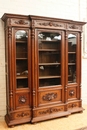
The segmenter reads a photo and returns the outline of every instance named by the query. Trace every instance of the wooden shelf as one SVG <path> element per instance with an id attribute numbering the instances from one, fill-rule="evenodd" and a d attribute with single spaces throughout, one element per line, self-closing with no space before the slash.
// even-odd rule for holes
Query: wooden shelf
<path id="1" fill-rule="evenodd" d="M 48 79 L 57 78 L 61 78 L 61 76 L 40 76 L 39 79 Z"/>
<path id="2" fill-rule="evenodd" d="M 17 76 L 16 79 L 27 79 L 29 77 L 27 76 Z"/>
<path id="3" fill-rule="evenodd" d="M 68 63 L 68 65 L 76 65 L 76 63 Z"/>
<path id="4" fill-rule="evenodd" d="M 16 43 L 27 43 L 27 40 L 16 40 Z"/>
<path id="5" fill-rule="evenodd" d="M 60 50 L 54 49 L 39 49 L 39 51 L 53 51 L 56 52 L 54 51 L 58 52 Z"/>
<path id="6" fill-rule="evenodd" d="M 68 52 L 68 54 L 76 54 L 76 52 Z"/>
<path id="7" fill-rule="evenodd" d="M 45 40 L 40 40 L 40 42 L 60 42 L 60 40 L 47 40 L 43 39 Z"/>
<path id="8" fill-rule="evenodd" d="M 60 65 L 60 63 L 39 63 L 39 65 Z"/>
<path id="9" fill-rule="evenodd" d="M 16 58 L 16 60 L 27 60 L 29 58 Z"/>

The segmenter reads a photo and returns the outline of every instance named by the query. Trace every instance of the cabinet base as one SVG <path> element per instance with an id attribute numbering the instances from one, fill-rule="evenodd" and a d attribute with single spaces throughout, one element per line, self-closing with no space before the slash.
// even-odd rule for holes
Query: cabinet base
<path id="1" fill-rule="evenodd" d="M 74 113 L 78 113 L 76 112 L 80 113 L 78 112 L 83 112 L 84 108 L 80 107 L 81 108 L 73 108 L 69 110 L 68 110 L 71 114 Z"/>
<path id="2" fill-rule="evenodd" d="M 56 114 L 52 114 L 48 116 L 36 117 L 31 120 L 31 123 L 33 123 L 37 122 L 51 119 L 61 117 L 67 116 L 71 114 L 69 111 L 64 111 L 66 112 L 61 112 L 57 114 L 56 112 Z"/>
<path id="3" fill-rule="evenodd" d="M 9 115 L 6 114 L 5 116 L 5 120 L 7 124 L 9 127 L 13 127 L 15 125 L 21 124 L 25 123 L 30 122 L 30 118 L 28 118 L 17 120 L 10 120 Z"/>

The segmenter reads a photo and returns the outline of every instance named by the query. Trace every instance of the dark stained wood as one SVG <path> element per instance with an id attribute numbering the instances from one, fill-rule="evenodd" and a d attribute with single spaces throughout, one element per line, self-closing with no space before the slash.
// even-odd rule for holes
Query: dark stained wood
<path id="1" fill-rule="evenodd" d="M 5 13 L 2 17 L 2 19 L 5 23 L 6 37 L 6 80 L 7 108 L 7 112 L 5 118 L 6 122 L 8 126 L 13 126 L 19 124 L 30 122 L 33 123 L 41 121 L 60 117 L 69 115 L 76 112 L 82 112 L 83 110 L 82 106 L 81 93 L 81 40 L 82 26 L 86 23 L 77 21 L 46 17 L 36 16 L 31 15 L 25 16 L 26 15 L 9 14 Z M 69 35 L 73 35 L 71 36 L 69 40 Z M 59 37 L 61 39 L 55 39 Z"/>

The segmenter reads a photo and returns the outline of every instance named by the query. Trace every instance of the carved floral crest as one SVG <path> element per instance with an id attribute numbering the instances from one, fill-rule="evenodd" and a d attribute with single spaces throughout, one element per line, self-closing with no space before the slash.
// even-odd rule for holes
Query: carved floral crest
<path id="1" fill-rule="evenodd" d="M 49 93 L 45 94 L 42 98 L 43 100 L 50 101 L 56 98 L 57 98 L 57 93 Z"/>

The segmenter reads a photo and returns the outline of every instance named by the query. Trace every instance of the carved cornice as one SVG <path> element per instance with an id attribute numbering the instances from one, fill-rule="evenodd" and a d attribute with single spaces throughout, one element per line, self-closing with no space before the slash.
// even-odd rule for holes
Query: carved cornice
<path id="1" fill-rule="evenodd" d="M 69 28 L 74 29 L 78 29 L 78 26 L 74 25 L 69 25 Z"/>
<path id="2" fill-rule="evenodd" d="M 73 29 L 71 30 L 77 30 L 81 31 L 82 29 L 83 28 L 79 25 L 71 24 L 67 24 L 67 29 L 71 29 L 69 30 Z"/>
<path id="3" fill-rule="evenodd" d="M 51 26 L 58 27 L 62 27 L 64 26 L 60 23 L 56 23 L 49 21 L 51 22 L 39 22 L 36 24 L 43 26 Z"/>
<path id="4" fill-rule="evenodd" d="M 19 20 L 14 22 L 17 24 L 25 25 L 29 23 L 24 20 Z"/>
<path id="5" fill-rule="evenodd" d="M 50 101 L 56 98 L 57 98 L 57 93 L 47 93 L 49 94 L 45 94 L 42 98 L 43 100 Z"/>

